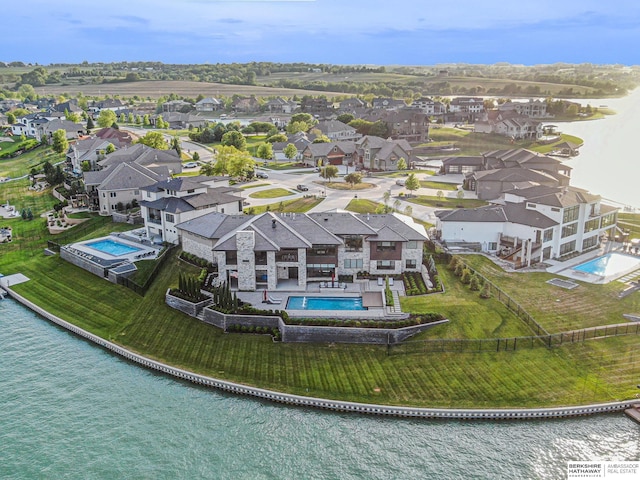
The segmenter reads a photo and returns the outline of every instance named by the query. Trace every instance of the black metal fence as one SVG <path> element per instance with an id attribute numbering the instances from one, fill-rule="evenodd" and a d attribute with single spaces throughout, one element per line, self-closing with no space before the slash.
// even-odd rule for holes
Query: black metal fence
<path id="1" fill-rule="evenodd" d="M 402 343 L 390 345 L 389 354 L 434 353 L 450 352 L 471 353 L 509 351 L 538 348 L 552 348 L 570 344 L 581 343 L 590 340 L 614 336 L 635 335 L 640 334 L 640 322 L 601 326 L 549 335 L 522 337 L 485 339 L 438 339 L 415 341 L 409 341 Z"/>
<path id="2" fill-rule="evenodd" d="M 153 269 L 149 274 L 145 282 L 141 285 L 126 277 L 120 276 L 117 277 L 117 283 L 128 288 L 138 294 L 144 296 L 152 284 L 158 271 L 159 271 L 170 256 L 170 252 L 175 248 L 175 244 L 167 247 L 161 255 L 156 261 L 156 263 Z"/>

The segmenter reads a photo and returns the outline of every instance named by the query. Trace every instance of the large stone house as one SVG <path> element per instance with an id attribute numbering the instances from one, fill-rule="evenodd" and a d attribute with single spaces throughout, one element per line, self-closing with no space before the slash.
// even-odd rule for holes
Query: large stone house
<path id="1" fill-rule="evenodd" d="M 177 227 L 183 250 L 217 264 L 220 278 L 240 290 L 275 289 L 286 284 L 286 288 L 304 289 L 309 282 L 337 279 L 341 275 L 356 275 L 359 271 L 381 276 L 409 271 L 421 271 L 423 243 L 428 239 L 424 228 L 408 217 L 396 214 L 374 215 L 360 215 L 347 212 L 331 212 L 307 214 L 276 214 L 267 212 L 253 216 L 212 213 L 178 224 Z"/>
<path id="2" fill-rule="evenodd" d="M 354 141 L 362 137 L 355 128 L 337 120 L 330 120 L 328 121 L 322 121 L 313 127 L 313 129 L 317 129 L 329 138 L 330 140 L 335 142 L 340 141 Z"/>
<path id="3" fill-rule="evenodd" d="M 374 136 L 366 136 L 356 142 L 357 155 L 356 164 L 360 169 L 378 171 L 394 171 L 398 169 L 398 161 L 403 157 L 408 166 L 413 149 L 406 140 L 388 140 Z"/>
<path id="4" fill-rule="evenodd" d="M 427 115 L 416 109 L 412 108 L 405 108 L 397 110 L 372 110 L 364 119 L 375 122 L 381 120 L 387 125 L 390 139 L 403 139 L 409 142 L 424 142 L 428 140 L 429 130 L 429 119 Z"/>
<path id="5" fill-rule="evenodd" d="M 210 112 L 222 110 L 225 108 L 224 102 L 218 99 L 212 97 L 209 97 L 202 99 L 195 104 L 195 108 L 197 112 Z"/>
<path id="6" fill-rule="evenodd" d="M 224 180 L 227 186 L 211 186 L 221 179 L 214 177 L 200 177 L 180 177 L 155 183 L 142 189 L 141 213 L 144 220 L 147 236 L 155 242 L 179 243 L 179 233 L 176 227 L 177 224 L 214 212 L 225 214 L 240 214 L 242 210 L 243 198 L 236 195 L 242 190 L 228 186 L 228 178 Z"/>
<path id="7" fill-rule="evenodd" d="M 436 210 L 437 224 L 437 237 L 450 248 L 472 247 L 477 250 L 497 255 L 518 267 L 527 266 L 540 261 L 562 257 L 566 255 L 582 252 L 597 247 L 605 234 L 613 236 L 616 225 L 617 209 L 603 204 L 599 196 L 591 194 L 584 190 L 569 186 L 561 187 L 536 186 L 528 188 L 511 190 L 504 193 L 500 204 L 473 209 Z"/>

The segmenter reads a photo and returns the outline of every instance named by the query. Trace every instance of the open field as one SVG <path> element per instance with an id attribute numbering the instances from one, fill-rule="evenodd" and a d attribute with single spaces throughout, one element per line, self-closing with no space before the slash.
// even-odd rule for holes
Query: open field
<path id="1" fill-rule="evenodd" d="M 190 81 L 140 81 L 136 82 L 108 83 L 105 84 L 51 85 L 35 88 L 38 94 L 47 96 L 65 94 L 75 95 L 79 92 L 86 96 L 102 97 L 106 95 L 124 97 L 157 98 L 173 93 L 177 95 L 194 98 L 201 94 L 207 97 L 219 97 L 223 96 L 230 97 L 235 94 L 243 96 L 255 95 L 260 97 L 275 96 L 282 96 L 291 97 L 295 95 L 301 96 L 306 95 L 320 95 L 318 91 L 271 87 L 210 83 Z M 334 92 L 320 92 L 330 98 L 342 94 Z"/>

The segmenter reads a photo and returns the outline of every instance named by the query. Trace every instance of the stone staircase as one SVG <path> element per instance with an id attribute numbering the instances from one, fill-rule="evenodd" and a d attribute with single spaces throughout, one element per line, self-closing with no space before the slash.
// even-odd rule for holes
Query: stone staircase
<path id="1" fill-rule="evenodd" d="M 399 296 L 399 292 L 396 290 L 392 290 L 393 302 L 393 306 L 386 306 L 387 314 L 390 315 L 395 315 L 400 316 L 404 314 L 401 310 Z"/>

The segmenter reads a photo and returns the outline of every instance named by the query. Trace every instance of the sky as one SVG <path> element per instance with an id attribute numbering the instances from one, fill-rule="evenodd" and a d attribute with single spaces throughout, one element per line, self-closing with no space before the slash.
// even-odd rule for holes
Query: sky
<path id="1" fill-rule="evenodd" d="M 159 61 L 165 63 L 242 63 L 254 61 L 390 65 L 431 65 L 451 63 L 486 64 L 500 62 L 529 65 L 561 62 L 640 65 L 640 2 L 632 0 L 534 0 L 525 2 L 509 0 L 122 0 L 95 2 L 84 0 L 25 0 L 3 17 L 3 47 L 0 53 L 0 62 L 20 61 L 39 64 L 126 61 Z"/>

